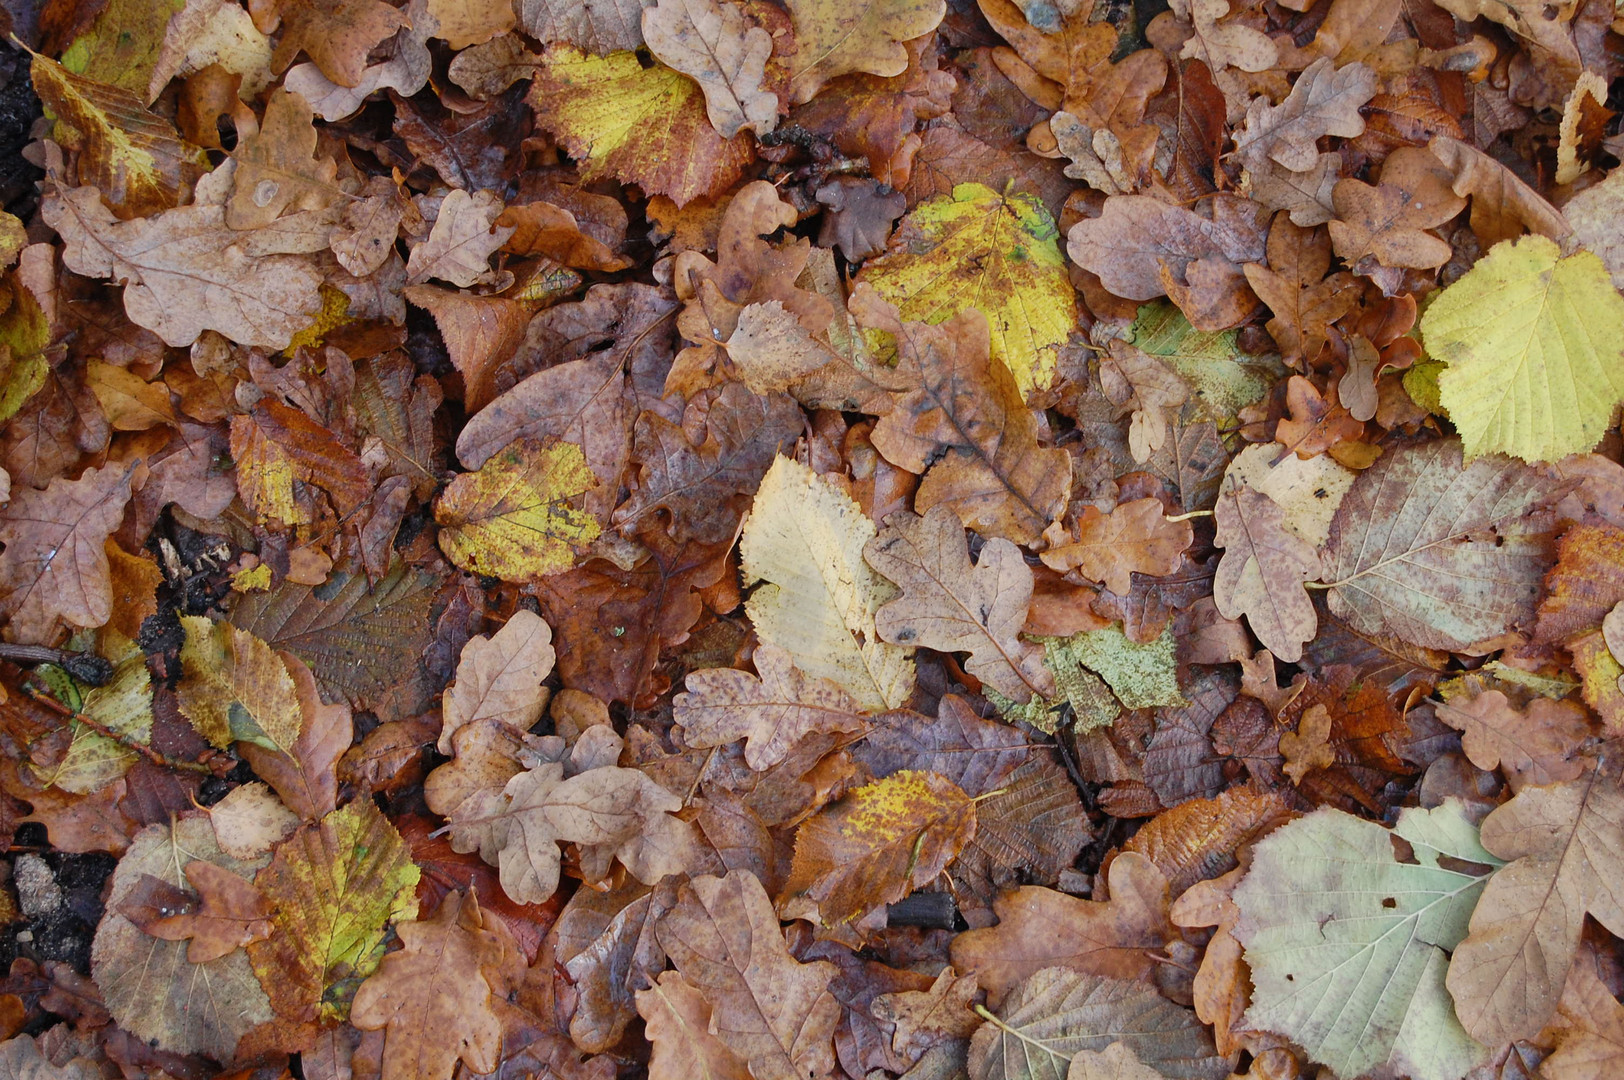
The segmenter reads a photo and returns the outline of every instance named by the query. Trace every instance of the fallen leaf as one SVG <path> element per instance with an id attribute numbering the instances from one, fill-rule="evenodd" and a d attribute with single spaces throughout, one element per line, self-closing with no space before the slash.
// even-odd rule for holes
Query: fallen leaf
<path id="1" fill-rule="evenodd" d="M 883 76 L 901 75 L 909 59 L 902 42 L 930 33 L 941 22 L 946 10 L 945 0 L 873 0 L 851 8 L 823 0 L 787 0 L 793 22 L 798 50 L 791 65 L 791 91 L 796 104 L 810 100 L 830 79 L 857 71 Z"/>
<path id="2" fill-rule="evenodd" d="M 1374 186 L 1352 178 L 1337 181 L 1332 200 L 1338 217 L 1327 224 L 1335 252 L 1352 267 L 1369 257 L 1384 267 L 1434 268 L 1447 261 L 1452 251 L 1449 243 L 1428 232 L 1448 221 L 1465 208 L 1465 200 L 1453 192 L 1453 175 L 1429 151 L 1418 147 L 1404 147 L 1390 154 L 1383 166 L 1380 183 Z"/>
<path id="3" fill-rule="evenodd" d="M 644 1021 L 652 1050 L 648 1067 L 651 1080 L 687 1080 L 698 1076 L 708 1080 L 747 1080 L 752 1075 L 745 1063 L 711 1029 L 712 1008 L 703 994 L 678 972 L 670 971 L 661 974 L 653 987 L 636 992 L 637 1008 Z"/>
<path id="4" fill-rule="evenodd" d="M 664 64 L 693 78 L 704 91 L 710 123 L 722 138 L 731 139 L 747 127 L 759 136 L 771 132 L 776 124 L 779 105 L 776 95 L 763 87 L 766 63 L 774 48 L 769 31 L 750 23 L 741 8 L 727 0 L 662 0 L 642 14 L 643 37 L 651 52 Z"/>
<path id="5" fill-rule="evenodd" d="M 1624 601 L 1624 531 L 1606 526 L 1580 525 L 1569 529 L 1558 542 L 1558 560 L 1545 579 L 1546 595 L 1541 599 L 1535 637 L 1541 643 L 1560 643 L 1573 659 L 1573 666 L 1581 677 L 1584 699 L 1613 731 L 1624 721 L 1624 688 L 1618 680 L 1624 675 L 1624 664 L 1611 649 L 1607 627 L 1618 605 Z"/>
<path id="6" fill-rule="evenodd" d="M 958 977 L 951 967 L 942 970 L 928 991 L 900 991 L 877 996 L 871 1005 L 871 1013 L 875 1018 L 894 1026 L 892 1046 L 898 1053 L 915 1057 L 931 1046 L 953 1039 L 968 1039 L 980 1025 L 980 1019 L 973 1010 L 974 999 L 979 996 L 980 989 L 974 973 Z"/>
<path id="7" fill-rule="evenodd" d="M 463 726 L 484 720 L 497 720 L 519 731 L 526 731 L 539 719 L 544 702 L 541 684 L 551 671 L 555 657 L 551 642 L 551 628 L 537 614 L 519 609 L 491 638 L 481 635 L 468 639 L 459 658 L 456 681 L 444 692 L 444 719 L 437 744 L 442 754 L 451 755 L 453 734 Z"/>
<path id="8" fill-rule="evenodd" d="M 1169 416 L 1188 400 L 1190 389 L 1181 377 L 1164 361 L 1120 339 L 1114 339 L 1108 343 L 1108 355 L 1100 360 L 1099 373 L 1102 390 L 1114 405 L 1133 410 L 1128 435 L 1129 450 L 1135 462 L 1146 463 L 1167 444 Z"/>
<path id="9" fill-rule="evenodd" d="M 1335 754 L 1329 742 L 1332 724 L 1331 716 L 1323 704 L 1313 704 L 1298 718 L 1296 730 L 1281 733 L 1279 741 L 1280 751 L 1285 760 L 1283 770 L 1299 787 L 1309 772 L 1331 768 L 1336 762 Z"/>
<path id="10" fill-rule="evenodd" d="M 574 0 L 521 0 L 517 7 L 522 28 L 537 41 L 566 41 L 600 56 L 618 50 L 634 50 L 643 44 L 640 26 L 640 12 L 653 4 L 654 0 L 595 0 L 589 3 L 578 3 Z"/>
<path id="11" fill-rule="evenodd" d="M 494 225 L 504 210 L 501 201 L 493 192 L 481 191 L 472 194 L 456 188 L 445 197 L 428 238 L 413 248 L 407 263 L 408 281 L 415 285 L 434 277 L 460 287 L 467 287 L 491 280 L 493 275 L 488 262 L 490 255 L 504 244 L 514 231 L 512 227 Z"/>
<path id="12" fill-rule="evenodd" d="M 1575 703 L 1536 697 L 1525 710 L 1516 708 L 1501 691 L 1489 689 L 1466 700 L 1447 701 L 1436 706 L 1437 718 L 1463 733 L 1462 747 L 1471 763 L 1484 770 L 1502 769 L 1519 784 L 1545 785 L 1575 780 L 1583 773 L 1583 763 L 1570 758 L 1590 732 L 1590 724 L 1584 709 Z"/>
<path id="13" fill-rule="evenodd" d="M 314 113 L 302 97 L 285 90 L 272 96 L 266 106 L 263 120 L 255 128 L 241 132 L 232 158 L 237 163 L 232 178 L 232 195 L 226 206 L 225 223 L 234 230 L 264 228 L 284 213 L 324 209 L 343 195 L 336 185 L 337 163 L 315 157 L 318 135 L 312 124 Z"/>
<path id="14" fill-rule="evenodd" d="M 318 3 L 313 0 L 278 0 L 264 6 L 270 10 L 257 13 L 256 25 L 266 33 L 275 30 L 279 21 L 285 25 L 270 64 L 274 71 L 282 72 L 302 50 L 314 61 L 324 75 L 340 86 L 355 87 L 361 82 L 368 53 L 407 22 L 402 13 L 381 0 L 336 0 L 332 3 Z"/>
<path id="15" fill-rule="evenodd" d="M 1357 304 L 1360 294 L 1353 276 L 1342 272 L 1327 277 L 1331 255 L 1328 234 L 1318 229 L 1304 229 L 1277 214 L 1270 230 L 1267 249 L 1268 267 L 1252 262 L 1243 267 L 1247 282 L 1274 314 L 1266 326 L 1288 363 L 1316 359 L 1328 340 L 1329 326 L 1351 312 Z"/>
<path id="16" fill-rule="evenodd" d="M 112 617 L 112 585 L 105 543 L 120 523 L 130 496 L 131 471 L 111 466 L 86 469 L 76 480 L 54 479 L 42 491 L 28 487 L 18 489 L 0 513 L 0 591 L 0 610 L 8 616 L 7 635 L 9 640 L 40 643 L 54 640 L 60 622 L 83 628 L 101 627 Z"/>
<path id="17" fill-rule="evenodd" d="M 1319 140 L 1329 134 L 1353 139 L 1365 131 L 1365 120 L 1359 111 L 1376 92 L 1376 75 L 1368 66 L 1357 62 L 1337 67 L 1330 58 L 1319 58 L 1301 72 L 1289 95 L 1278 105 L 1273 105 L 1263 96 L 1252 98 L 1247 107 L 1245 123 L 1235 136 L 1237 157 L 1254 173 L 1262 169 L 1265 158 L 1300 174 L 1315 168 L 1320 159 Z"/>
<path id="18" fill-rule="evenodd" d="M 1215 543 L 1226 549 L 1212 585 L 1220 614 L 1235 620 L 1243 615 L 1262 644 L 1279 658 L 1294 662 L 1302 655 L 1302 643 L 1314 637 L 1318 619 L 1303 583 L 1321 576 L 1320 558 L 1314 547 L 1284 529 L 1285 513 L 1271 498 L 1244 485 L 1221 494 L 1215 510 L 1218 531 Z"/>
<path id="19" fill-rule="evenodd" d="M 569 442 L 546 445 L 539 440 L 527 439 L 514 441 L 475 472 L 457 477 L 442 493 L 434 506 L 441 548 L 453 563 L 468 570 L 516 581 L 528 581 L 568 569 L 575 561 L 574 549 L 590 542 L 600 533 L 596 522 L 570 502 L 595 484 L 580 449 Z"/>
<path id="20" fill-rule="evenodd" d="M 1257 225 L 1234 211 L 1208 219 L 1190 210 L 1147 195 L 1119 195 L 1108 198 L 1100 216 L 1079 221 L 1068 230 L 1067 253 L 1076 264 L 1098 275 L 1111 294 L 1132 300 L 1150 300 L 1167 294 L 1164 271 L 1175 281 L 1186 279 L 1192 265 L 1257 262 L 1264 258 L 1264 239 Z"/>
<path id="21" fill-rule="evenodd" d="M 1624 1010 L 1598 974 L 1596 960 L 1587 953 L 1582 953 L 1570 970 L 1560 1003 L 1558 1017 L 1551 1026 L 1556 1032 L 1556 1049 L 1540 1063 L 1541 1074 L 1553 1080 L 1581 1080 L 1606 1073 L 1624 1063 Z"/>
<path id="22" fill-rule="evenodd" d="M 918 770 L 940 774 L 973 797 L 985 795 L 1001 787 L 1026 758 L 1029 743 L 1021 733 L 1007 725 L 979 718 L 962 697 L 950 694 L 941 697 L 936 718 L 906 711 L 883 714 L 875 720 L 872 730 L 849 751 L 878 779 L 906 769 Z"/>
<path id="23" fill-rule="evenodd" d="M 235 950 L 264 940 L 272 934 L 271 904 L 249 881 L 217 865 L 203 860 L 193 860 L 185 865 L 186 880 L 198 893 L 199 907 L 198 911 L 164 917 L 141 928 L 151 936 L 171 941 L 188 940 L 187 961 L 195 965 L 220 959 Z"/>
<path id="24" fill-rule="evenodd" d="M 1124 595 L 1131 589 L 1131 573 L 1161 576 L 1174 572 L 1180 564 L 1180 556 L 1193 540 L 1190 522 L 1168 520 L 1158 499 L 1148 498 L 1120 504 L 1108 514 L 1101 514 L 1096 506 L 1086 506 L 1073 520 L 1069 532 L 1039 555 L 1044 564 L 1060 572 L 1079 571 L 1082 576 L 1104 584 L 1110 590 Z"/>

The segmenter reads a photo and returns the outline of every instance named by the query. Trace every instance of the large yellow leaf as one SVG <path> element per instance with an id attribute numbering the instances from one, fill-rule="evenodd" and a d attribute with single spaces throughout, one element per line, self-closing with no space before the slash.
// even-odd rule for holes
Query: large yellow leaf
<path id="1" fill-rule="evenodd" d="M 580 447 L 565 442 L 546 447 L 539 440 L 517 440 L 489 459 L 479 471 L 457 477 L 440 497 L 434 512 L 441 527 L 440 547 L 459 568 L 512 581 L 528 581 L 568 569 L 574 562 L 573 548 L 597 538 L 598 522 L 571 502 L 596 483 Z"/>
<path id="2" fill-rule="evenodd" d="M 186 636 L 180 650 L 183 676 L 177 691 L 181 711 L 210 743 L 223 749 L 239 738 L 277 751 L 293 747 L 303 726 L 296 685 L 285 664 L 270 646 L 254 635 L 225 623 L 216 623 L 199 616 L 182 616 L 181 620 Z"/>
<path id="3" fill-rule="evenodd" d="M 761 641 L 787 650 L 806 674 L 831 680 L 849 692 L 864 710 L 877 712 L 902 706 L 915 683 L 911 650 L 880 642 L 875 629 L 875 612 L 898 592 L 865 563 L 862 549 L 878 531 L 853 500 L 792 459 L 778 457 L 762 481 L 741 538 L 741 560 L 745 582 L 768 581 L 751 595 L 746 607 Z"/>
<path id="4" fill-rule="evenodd" d="M 991 327 L 991 355 L 1007 364 L 1024 396 L 1053 382 L 1057 351 L 1077 325 L 1075 296 L 1060 251 L 1056 224 L 1037 197 L 1019 193 L 1001 195 L 982 184 L 968 183 L 919 206 L 905 218 L 893 236 L 887 254 L 866 264 L 860 277 L 898 307 L 902 319 L 938 324 L 971 307 L 984 312 Z"/>
<path id="5" fill-rule="evenodd" d="M 1624 304 L 1600 258 L 1584 250 L 1563 259 L 1557 244 L 1544 236 L 1533 235 L 1497 245 L 1465 275 L 1436 297 L 1420 324 L 1428 352 L 1449 365 L 1439 377 L 1441 400 L 1462 436 L 1467 459 L 1501 451 L 1529 461 L 1550 461 L 1595 447 L 1624 393 Z"/>

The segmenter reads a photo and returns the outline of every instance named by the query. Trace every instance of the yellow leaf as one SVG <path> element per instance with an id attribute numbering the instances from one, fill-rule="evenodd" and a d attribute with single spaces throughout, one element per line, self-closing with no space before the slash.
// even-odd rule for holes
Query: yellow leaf
<path id="1" fill-rule="evenodd" d="M 131 91 L 76 75 L 48 57 L 35 55 L 31 71 L 34 86 L 43 103 L 83 138 L 76 166 L 79 183 L 99 188 L 108 202 L 122 217 L 138 217 L 177 205 L 181 190 L 199 176 L 205 166 L 200 150 L 181 141 L 171 123 L 147 111 L 139 97 Z"/>
<path id="2" fill-rule="evenodd" d="M 1428 353 L 1449 365 L 1439 376 L 1440 400 L 1463 438 L 1466 460 L 1500 451 L 1531 462 L 1550 461 L 1595 447 L 1624 395 L 1624 303 L 1600 258 L 1585 250 L 1564 259 L 1557 244 L 1544 236 L 1533 235 L 1497 245 L 1466 274 L 1437 296 L 1422 319 L 1421 329 Z"/>
<path id="3" fill-rule="evenodd" d="M 268 644 L 248 632 L 198 616 L 180 616 L 187 637 L 180 650 L 183 677 L 177 691 L 180 711 L 213 746 L 224 748 L 239 739 L 284 752 L 295 744 L 303 724 L 296 686 L 283 661 Z"/>
<path id="4" fill-rule="evenodd" d="M 580 448 L 567 442 L 546 446 L 539 440 L 517 440 L 487 461 L 477 472 L 457 477 L 442 494 L 434 510 L 441 529 L 439 542 L 447 557 L 461 569 L 514 581 L 529 581 L 568 569 L 574 562 L 573 548 L 589 543 L 600 534 L 596 520 L 570 502 L 597 483 Z"/>
<path id="5" fill-rule="evenodd" d="M 787 0 L 794 24 L 797 51 L 793 58 L 792 90 L 795 103 L 806 103 L 831 79 L 848 73 L 861 72 L 890 77 L 901 75 L 908 66 L 908 54 L 902 42 L 928 34 L 941 22 L 946 10 L 945 0 Z"/>
<path id="6" fill-rule="evenodd" d="M 865 711 L 877 712 L 902 706 L 915 684 L 911 650 L 880 642 L 875 627 L 875 612 L 899 593 L 864 561 L 863 548 L 878 532 L 854 501 L 790 458 L 778 457 L 762 481 L 743 531 L 740 548 L 745 583 L 767 580 L 747 601 L 747 611 L 761 641 L 784 648 L 807 675 L 831 680 L 851 694 Z"/>
<path id="7" fill-rule="evenodd" d="M 1052 385 L 1058 350 L 1078 324 L 1075 297 L 1059 248 L 1057 226 L 1039 200 L 1028 194 L 1001 195 L 980 184 L 968 183 L 919 206 L 905 218 L 893 236 L 887 254 L 866 264 L 860 274 L 882 297 L 898 306 L 902 320 L 939 324 L 972 307 L 982 311 L 991 327 L 991 354 L 1011 369 L 1023 396 Z"/>

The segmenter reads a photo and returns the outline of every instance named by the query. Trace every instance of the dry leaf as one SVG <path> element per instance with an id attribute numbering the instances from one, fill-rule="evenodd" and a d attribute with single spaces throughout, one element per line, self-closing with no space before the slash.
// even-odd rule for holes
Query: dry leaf
<path id="1" fill-rule="evenodd" d="M 1120 504 L 1108 514 L 1101 514 L 1095 506 L 1086 506 L 1073 520 L 1068 536 L 1057 529 L 1049 533 L 1050 548 L 1039 555 L 1044 564 L 1060 572 L 1075 571 L 1117 593 L 1126 595 L 1131 589 L 1131 573 L 1161 576 L 1173 573 L 1180 564 L 1180 556 L 1193 540 L 1191 523 L 1167 519 L 1159 499 L 1147 498 Z"/>
<path id="2" fill-rule="evenodd" d="M 766 63 L 774 48 L 769 31 L 750 23 L 741 9 L 729 0 L 662 0 L 642 14 L 643 36 L 651 52 L 666 65 L 693 78 L 704 90 L 710 122 L 723 139 L 730 139 L 747 127 L 762 136 L 774 130 L 779 106 L 777 97 L 762 86 Z"/>
<path id="3" fill-rule="evenodd" d="M 1320 577 L 1320 559 L 1314 548 L 1284 528 L 1284 511 L 1271 498 L 1244 485 L 1221 494 L 1215 510 L 1218 531 L 1215 543 L 1226 549 L 1212 585 L 1220 614 L 1236 620 L 1244 614 L 1258 639 L 1276 656 L 1294 662 L 1302 655 L 1302 644 L 1314 636 L 1318 619 L 1303 583 Z"/>

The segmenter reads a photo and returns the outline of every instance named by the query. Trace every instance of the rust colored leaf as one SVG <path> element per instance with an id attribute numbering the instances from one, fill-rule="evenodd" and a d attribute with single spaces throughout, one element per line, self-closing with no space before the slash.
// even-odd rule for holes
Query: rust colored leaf
<path id="1" fill-rule="evenodd" d="M 1040 555 L 1043 563 L 1060 572 L 1075 571 L 1121 595 L 1130 591 L 1132 573 L 1163 577 L 1178 569 L 1182 552 L 1191 544 L 1193 533 L 1189 521 L 1171 521 L 1165 516 L 1160 499 L 1146 498 L 1120 504 L 1109 514 L 1101 514 L 1097 508 L 1089 505 L 1073 520 L 1069 534 Z"/>
<path id="2" fill-rule="evenodd" d="M 269 937 L 274 929 L 269 919 L 272 912 L 271 904 L 249 881 L 215 864 L 202 860 L 194 860 L 185 866 L 186 879 L 198 893 L 198 910 L 169 916 L 141 925 L 144 932 L 167 941 L 191 940 L 186 959 L 193 964 L 203 964 L 225 956 L 234 950 Z"/>
<path id="3" fill-rule="evenodd" d="M 1516 708 L 1501 691 L 1490 689 L 1465 700 L 1443 702 L 1436 707 L 1437 718 L 1463 733 L 1462 748 L 1474 765 L 1484 770 L 1502 769 L 1520 784 L 1544 785 L 1576 780 L 1583 772 L 1583 764 L 1571 757 L 1591 731 L 1587 712 L 1576 703 L 1539 697 L 1530 702 L 1526 710 Z"/>
<path id="4" fill-rule="evenodd" d="M 55 479 L 43 490 L 20 489 L 0 513 L 0 542 L 6 546 L 0 556 L 0 609 L 8 618 L 7 637 L 14 641 L 48 643 L 54 640 L 60 623 L 83 628 L 100 627 L 112 617 L 112 586 L 105 544 L 119 524 L 130 496 L 131 470 L 112 467 L 86 469 L 77 480 Z"/>
<path id="5" fill-rule="evenodd" d="M 1558 543 L 1558 561 L 1545 578 L 1546 595 L 1540 602 L 1536 636 L 1540 642 L 1560 643 L 1572 657 L 1574 666 L 1582 678 L 1584 700 L 1593 707 L 1612 731 L 1624 724 L 1624 690 L 1619 681 L 1624 675 L 1624 664 L 1612 653 L 1604 634 L 1605 622 L 1617 604 L 1624 602 L 1624 530 L 1606 525 L 1579 525 L 1566 532 Z"/>

